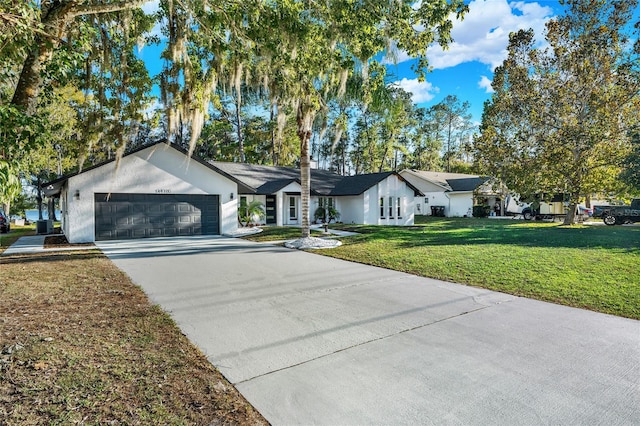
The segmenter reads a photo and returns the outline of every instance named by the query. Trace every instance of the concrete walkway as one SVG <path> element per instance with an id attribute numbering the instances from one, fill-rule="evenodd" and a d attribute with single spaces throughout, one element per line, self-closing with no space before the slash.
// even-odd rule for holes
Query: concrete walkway
<path id="1" fill-rule="evenodd" d="M 29 236 L 21 237 L 2 253 L 0 255 L 9 255 L 20 254 L 35 253 L 40 252 L 44 250 L 44 245 L 45 235 L 38 235 L 34 236 Z"/>
<path id="2" fill-rule="evenodd" d="M 29 254 L 47 252 L 72 251 L 73 250 L 88 250 L 96 248 L 96 247 L 84 245 L 46 248 L 44 246 L 45 238 L 49 235 L 37 235 L 35 236 L 27 236 L 21 237 L 13 244 L 3 252 L 0 255 L 0 256 L 4 256 L 20 254 Z"/>
<path id="3" fill-rule="evenodd" d="M 597 424 L 617 425 L 636 424 L 640 418 L 640 322 L 333 259 L 315 254 L 236 239 L 195 237 L 97 243 L 101 250 L 175 320 L 181 330 L 273 425 L 342 425 L 407 424 L 530 425 L 551 424 L 574 425 Z"/>

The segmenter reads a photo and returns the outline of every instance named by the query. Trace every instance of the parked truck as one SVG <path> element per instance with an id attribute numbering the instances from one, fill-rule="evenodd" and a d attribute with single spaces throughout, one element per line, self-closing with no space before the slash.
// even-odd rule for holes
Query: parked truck
<path id="1" fill-rule="evenodd" d="M 640 222 L 640 198 L 632 200 L 631 205 L 627 206 L 610 206 L 603 210 L 602 214 L 603 222 L 607 225 L 613 226 L 614 225 L 618 225 L 626 223 Z"/>

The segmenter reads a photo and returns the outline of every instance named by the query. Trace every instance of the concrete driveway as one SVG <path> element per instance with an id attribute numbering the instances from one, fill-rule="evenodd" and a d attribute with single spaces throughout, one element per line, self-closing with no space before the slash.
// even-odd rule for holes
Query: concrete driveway
<path id="1" fill-rule="evenodd" d="M 543 424 L 637 424 L 640 420 L 640 322 L 400 273 L 274 246 L 226 238 L 196 237 L 97 243 L 99 247 L 157 303 L 170 313 L 186 335 L 273 425 L 466 424 L 538 425 Z"/>

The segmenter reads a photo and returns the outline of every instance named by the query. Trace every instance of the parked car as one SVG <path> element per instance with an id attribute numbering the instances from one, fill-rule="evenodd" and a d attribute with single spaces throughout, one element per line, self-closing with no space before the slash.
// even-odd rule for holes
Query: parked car
<path id="1" fill-rule="evenodd" d="M 618 225 L 626 223 L 631 223 L 640 222 L 640 199 L 633 199 L 630 206 L 611 206 L 602 213 L 603 222 L 607 225 Z"/>
<path id="2" fill-rule="evenodd" d="M 10 230 L 10 221 L 8 217 L 4 212 L 4 211 L 0 209 L 0 232 L 3 233 L 8 233 Z"/>

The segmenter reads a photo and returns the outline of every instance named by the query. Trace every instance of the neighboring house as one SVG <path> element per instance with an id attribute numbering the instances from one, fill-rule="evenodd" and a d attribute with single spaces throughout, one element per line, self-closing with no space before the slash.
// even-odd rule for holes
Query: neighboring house
<path id="1" fill-rule="evenodd" d="M 490 178 L 476 175 L 453 173 L 422 171 L 410 169 L 405 169 L 399 174 L 425 195 L 417 196 L 415 200 L 415 215 L 432 215 L 432 208 L 444 208 L 444 217 L 468 217 L 472 216 L 474 205 L 482 204 L 494 207 L 496 202 L 501 203 L 500 195 L 493 189 Z"/>
<path id="2" fill-rule="evenodd" d="M 68 240 L 73 243 L 112 239 L 123 239 L 186 235 L 213 235 L 230 233 L 238 229 L 238 196 L 261 200 L 267 209 L 266 223 L 277 225 L 301 224 L 299 169 L 240 164 L 209 162 L 194 157 L 190 158 L 184 150 L 174 145 L 161 142 L 140 148 L 124 156 L 118 161 L 112 160 L 44 184 L 43 189 L 46 196 L 60 198 L 62 228 Z M 414 197 L 421 193 L 395 172 L 345 177 L 319 170 L 312 170 L 310 219 L 320 203 L 334 206 L 341 214 L 340 220 L 347 223 L 409 225 L 413 224 L 414 212 Z"/>
<path id="3" fill-rule="evenodd" d="M 413 225 L 414 199 L 421 192 L 394 172 L 388 172 L 349 176 L 343 176 L 324 170 L 312 169 L 310 191 L 310 221 L 314 220 L 314 212 L 320 207 L 332 206 L 340 213 L 340 221 L 345 223 L 387 225 Z M 255 165 L 240 163 L 211 162 L 213 166 L 239 181 L 238 192 L 241 201 L 245 199 L 247 203 L 257 200 L 263 203 L 266 209 L 265 225 L 301 225 L 301 199 L 300 170 L 293 168 Z"/>

